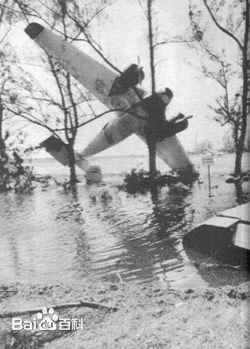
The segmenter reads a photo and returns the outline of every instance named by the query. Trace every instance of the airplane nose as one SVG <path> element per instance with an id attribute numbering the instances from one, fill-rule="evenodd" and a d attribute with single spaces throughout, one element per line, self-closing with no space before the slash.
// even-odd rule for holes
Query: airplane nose
<path id="1" fill-rule="evenodd" d="M 29 35 L 31 39 L 35 39 L 43 30 L 45 28 L 41 25 L 37 23 L 33 22 L 34 23 L 31 23 L 26 27 L 24 31 L 25 31 L 27 35 Z"/>

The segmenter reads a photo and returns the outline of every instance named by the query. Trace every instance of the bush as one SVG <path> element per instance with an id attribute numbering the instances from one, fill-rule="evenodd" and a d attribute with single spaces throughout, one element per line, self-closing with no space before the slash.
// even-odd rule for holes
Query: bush
<path id="1" fill-rule="evenodd" d="M 24 161 L 17 150 L 5 150 L 1 149 L 0 152 L 0 192 L 5 192 L 10 190 L 14 190 L 17 192 L 28 192 L 32 191 L 34 187 L 33 182 L 34 177 L 32 171 L 32 169 L 28 166 L 24 166 L 23 161 Z"/>
<path id="2" fill-rule="evenodd" d="M 180 181 L 180 176 L 172 173 L 162 175 L 159 171 L 154 179 L 150 178 L 149 172 L 142 169 L 138 170 L 136 169 L 132 169 L 131 172 L 125 174 L 124 181 L 123 185 L 120 188 L 131 194 L 139 193 L 144 194 L 154 187 L 162 187 L 168 185 L 175 184 Z"/>

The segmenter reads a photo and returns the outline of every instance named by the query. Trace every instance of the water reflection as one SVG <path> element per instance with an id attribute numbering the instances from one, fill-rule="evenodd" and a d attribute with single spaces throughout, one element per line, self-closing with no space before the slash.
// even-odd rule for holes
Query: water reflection
<path id="1" fill-rule="evenodd" d="M 218 212 L 231 207 L 237 203 L 234 186 L 225 183 L 225 177 L 215 171 L 212 178 L 214 182 L 212 190 L 214 196 L 208 197 L 207 183 L 200 184 L 196 183 L 192 188 L 180 187 L 172 191 L 164 187 L 157 197 L 152 198 L 150 194 L 133 197 L 109 185 L 101 187 L 88 187 L 80 184 L 75 192 L 64 193 L 60 188 L 46 191 L 36 190 L 33 195 L 24 195 L 9 193 L 0 195 L 0 282 L 12 281 L 31 282 L 57 282 L 83 279 L 87 276 L 94 278 L 110 278 L 119 273 L 125 281 L 135 279 L 139 281 L 156 280 L 169 284 L 171 287 L 202 286 L 208 281 L 202 271 L 194 267 L 192 262 L 196 257 L 186 253 L 182 245 L 182 236 L 194 226 Z"/>
<path id="2" fill-rule="evenodd" d="M 164 282 L 168 281 L 171 287 L 184 287 L 192 285 L 201 287 L 206 285 L 206 284 L 197 272 L 196 268 L 192 266 L 186 254 L 182 244 L 183 229 L 188 226 L 188 223 L 192 224 L 194 211 L 192 209 L 190 215 L 186 214 L 190 209 L 192 191 L 192 187 L 181 186 L 175 187 L 166 195 L 166 193 L 162 195 L 158 201 L 154 202 L 153 211 L 153 216 L 158 228 L 158 236 L 164 247 L 172 252 L 172 255 L 168 256 L 160 256 L 159 262 L 155 264 L 154 268 L 159 279 Z"/>
<path id="3" fill-rule="evenodd" d="M 187 189 L 178 195 L 174 195 L 164 190 L 153 204 L 149 195 L 147 196 L 128 197 L 123 193 L 116 193 L 116 200 L 112 200 L 108 203 L 103 203 L 98 200 L 94 201 L 88 210 L 87 215 L 88 223 L 94 231 L 94 236 L 90 233 L 90 229 L 87 230 L 90 255 L 93 256 L 91 262 L 92 268 L 95 272 L 95 276 L 104 276 L 108 277 L 114 273 L 119 272 L 124 280 L 130 280 L 135 278 L 139 280 L 160 280 L 168 283 L 172 285 L 177 279 L 183 279 L 187 278 L 187 270 L 189 275 L 197 274 L 197 283 L 202 283 L 194 267 L 192 270 L 190 263 L 186 263 L 186 257 L 180 248 L 180 244 L 182 229 L 186 224 L 186 208 L 190 206 L 190 201 L 187 197 L 191 194 Z"/>

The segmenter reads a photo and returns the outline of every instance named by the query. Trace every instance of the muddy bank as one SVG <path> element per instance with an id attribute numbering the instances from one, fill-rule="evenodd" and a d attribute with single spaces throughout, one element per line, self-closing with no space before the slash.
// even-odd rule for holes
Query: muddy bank
<path id="1" fill-rule="evenodd" d="M 138 349 L 142 348 L 199 349 L 221 348 L 250 349 L 250 282 L 236 286 L 227 286 L 219 288 L 209 288 L 196 290 L 191 288 L 181 291 L 177 291 L 158 284 L 139 285 L 134 283 L 125 284 L 120 282 L 94 283 L 82 282 L 81 284 L 31 285 L 14 284 L 0 287 L 0 313 L 46 307 L 68 303 L 83 301 L 93 302 L 104 305 L 119 307 L 117 311 L 100 310 L 84 307 L 60 309 L 56 311 L 60 319 L 81 319 L 81 328 L 64 330 L 57 328 L 53 331 L 23 330 L 11 331 L 11 317 L 0 319 L 0 349 L 14 348 L 23 349 L 39 348 L 54 349 L 72 348 L 77 349 L 130 348 Z M 22 319 L 27 321 L 34 318 L 35 314 L 29 316 L 23 314 Z"/>

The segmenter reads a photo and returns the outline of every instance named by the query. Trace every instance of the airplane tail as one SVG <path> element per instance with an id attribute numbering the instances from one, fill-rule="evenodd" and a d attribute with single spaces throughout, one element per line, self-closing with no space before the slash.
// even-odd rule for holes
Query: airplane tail
<path id="1" fill-rule="evenodd" d="M 70 158 L 69 152 L 68 145 L 64 143 L 61 139 L 53 135 L 48 138 L 42 142 L 41 142 L 39 147 L 44 147 L 47 152 L 64 166 L 69 166 L 69 156 Z M 76 160 L 76 165 L 82 169 L 85 172 L 89 169 L 90 165 L 88 160 L 84 158 L 80 158 L 78 154 L 77 153 L 75 154 Z"/>

